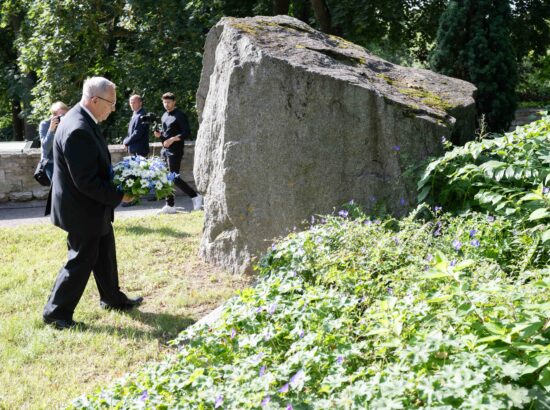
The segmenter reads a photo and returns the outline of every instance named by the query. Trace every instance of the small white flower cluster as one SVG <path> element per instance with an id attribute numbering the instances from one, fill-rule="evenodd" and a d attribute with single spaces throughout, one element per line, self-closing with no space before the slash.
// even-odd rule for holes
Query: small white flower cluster
<path id="1" fill-rule="evenodd" d="M 157 157 L 147 158 L 138 155 L 136 156 L 126 157 L 120 162 L 114 165 L 113 170 L 113 183 L 119 190 L 126 194 L 136 198 L 149 194 L 155 194 L 158 200 L 174 193 L 173 181 L 177 174 L 169 172 L 163 160 Z"/>

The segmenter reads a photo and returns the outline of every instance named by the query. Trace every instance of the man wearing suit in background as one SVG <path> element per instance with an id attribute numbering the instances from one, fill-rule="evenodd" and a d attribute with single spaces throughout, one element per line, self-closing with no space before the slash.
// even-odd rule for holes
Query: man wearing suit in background
<path id="1" fill-rule="evenodd" d="M 133 112 L 133 115 L 129 124 L 127 137 L 124 139 L 123 143 L 126 147 L 130 155 L 139 155 L 146 157 L 149 152 L 149 123 L 144 123 L 140 117 L 146 113 L 142 105 L 142 98 L 138 95 L 132 95 L 129 99 L 129 104 Z M 121 204 L 122 207 L 129 207 L 137 204 L 137 200 L 128 202 L 124 201 Z"/>
<path id="2" fill-rule="evenodd" d="M 149 152 L 149 124 L 142 121 L 140 117 L 146 113 L 142 105 L 142 98 L 138 95 L 132 95 L 129 100 L 129 104 L 133 112 L 133 115 L 129 124 L 127 137 L 124 139 L 123 143 L 126 147 L 129 153 L 133 155 L 139 155 L 146 157 Z"/>
<path id="3" fill-rule="evenodd" d="M 79 324 L 73 320 L 73 313 L 83 293 L 92 270 L 99 291 L 101 307 L 107 309 L 128 310 L 140 304 L 144 298 L 128 298 L 119 288 L 114 235 L 112 225 L 114 218 L 114 208 L 123 200 L 123 195 L 111 184 L 112 173 L 111 160 L 107 145 L 97 123 L 104 121 L 115 110 L 116 98 L 116 86 L 103 77 L 94 77 L 85 80 L 81 101 L 66 114 L 59 126 L 54 139 L 54 171 L 51 190 L 45 214 L 51 213 L 52 223 L 67 232 L 68 259 L 60 271 L 43 312 L 43 321 L 59 329 L 72 328 Z"/>

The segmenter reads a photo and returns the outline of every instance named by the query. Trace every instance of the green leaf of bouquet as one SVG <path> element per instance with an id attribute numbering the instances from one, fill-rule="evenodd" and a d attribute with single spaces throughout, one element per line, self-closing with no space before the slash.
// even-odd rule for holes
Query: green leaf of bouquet
<path id="1" fill-rule="evenodd" d="M 488 323 L 484 323 L 484 327 L 491 333 L 493 334 L 502 335 L 502 336 L 506 334 L 506 329 L 501 326 L 491 322 L 486 322 Z"/>

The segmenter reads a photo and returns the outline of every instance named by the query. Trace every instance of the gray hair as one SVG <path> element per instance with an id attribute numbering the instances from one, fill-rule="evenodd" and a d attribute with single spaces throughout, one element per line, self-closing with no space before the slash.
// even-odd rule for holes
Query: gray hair
<path id="1" fill-rule="evenodd" d="M 112 82 L 103 77 L 92 77 L 85 80 L 83 87 L 82 98 L 84 100 L 88 100 L 95 96 L 103 95 L 111 88 L 116 90 L 116 85 Z"/>

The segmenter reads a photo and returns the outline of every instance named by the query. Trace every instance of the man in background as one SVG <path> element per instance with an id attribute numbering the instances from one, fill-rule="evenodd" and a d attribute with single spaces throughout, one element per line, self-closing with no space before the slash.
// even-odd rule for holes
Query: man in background
<path id="1" fill-rule="evenodd" d="M 161 140 L 163 147 L 162 155 L 164 156 L 168 165 L 169 171 L 179 174 L 184 151 L 184 138 L 190 137 L 190 130 L 187 118 L 183 112 L 176 107 L 176 99 L 174 93 L 168 92 L 162 95 L 163 105 L 166 111 L 161 118 L 162 122 L 162 132 L 155 131 L 154 135 Z M 193 205 L 193 209 L 198 211 L 202 206 L 202 196 L 197 194 L 195 190 L 186 183 L 179 177 L 179 176 L 173 180 L 175 185 L 192 198 Z M 166 198 L 166 204 L 159 212 L 159 214 L 173 214 L 177 212 L 175 206 L 175 196 L 171 195 Z"/>
<path id="2" fill-rule="evenodd" d="M 39 135 L 41 143 L 41 157 L 40 161 L 44 164 L 44 169 L 50 181 L 52 180 L 54 163 L 53 160 L 53 151 L 52 149 L 55 132 L 59 124 L 61 117 L 65 115 L 69 108 L 66 104 L 61 101 L 53 103 L 50 110 L 52 115 L 49 119 L 43 120 L 39 125 Z"/>
<path id="3" fill-rule="evenodd" d="M 78 325 L 73 319 L 73 313 L 84 291 L 92 271 L 100 294 L 100 306 L 105 309 L 129 310 L 141 303 L 143 298 L 128 298 L 119 288 L 115 243 L 112 223 L 114 219 L 114 208 L 123 200 L 123 193 L 113 186 L 111 159 L 107 144 L 98 124 L 106 119 L 115 110 L 116 100 L 115 84 L 102 77 L 95 77 L 85 80 L 81 101 L 65 115 L 56 132 L 53 145 L 54 159 L 54 170 L 51 188 L 45 214 L 51 213 L 52 223 L 67 232 L 68 260 L 59 272 L 43 313 L 43 322 L 59 329 L 73 328 Z M 129 201 L 133 198 L 124 198 Z"/>
<path id="4" fill-rule="evenodd" d="M 129 124 L 127 137 L 124 139 L 123 143 L 131 155 L 139 155 L 145 157 L 149 154 L 149 124 L 142 121 L 141 116 L 145 114 L 145 110 L 143 107 L 143 101 L 140 95 L 135 94 L 130 97 L 129 104 L 133 112 L 131 120 Z"/>
<path id="5" fill-rule="evenodd" d="M 129 104 L 133 112 L 131 120 L 129 124 L 127 137 L 123 141 L 123 143 L 127 149 L 129 154 L 147 157 L 149 150 L 149 131 L 150 133 L 149 123 L 143 122 L 141 116 L 145 114 L 145 110 L 143 107 L 143 101 L 141 95 L 134 94 L 129 99 Z M 137 204 L 137 200 L 133 200 L 128 202 L 124 200 L 121 204 L 122 207 L 129 207 Z"/>

